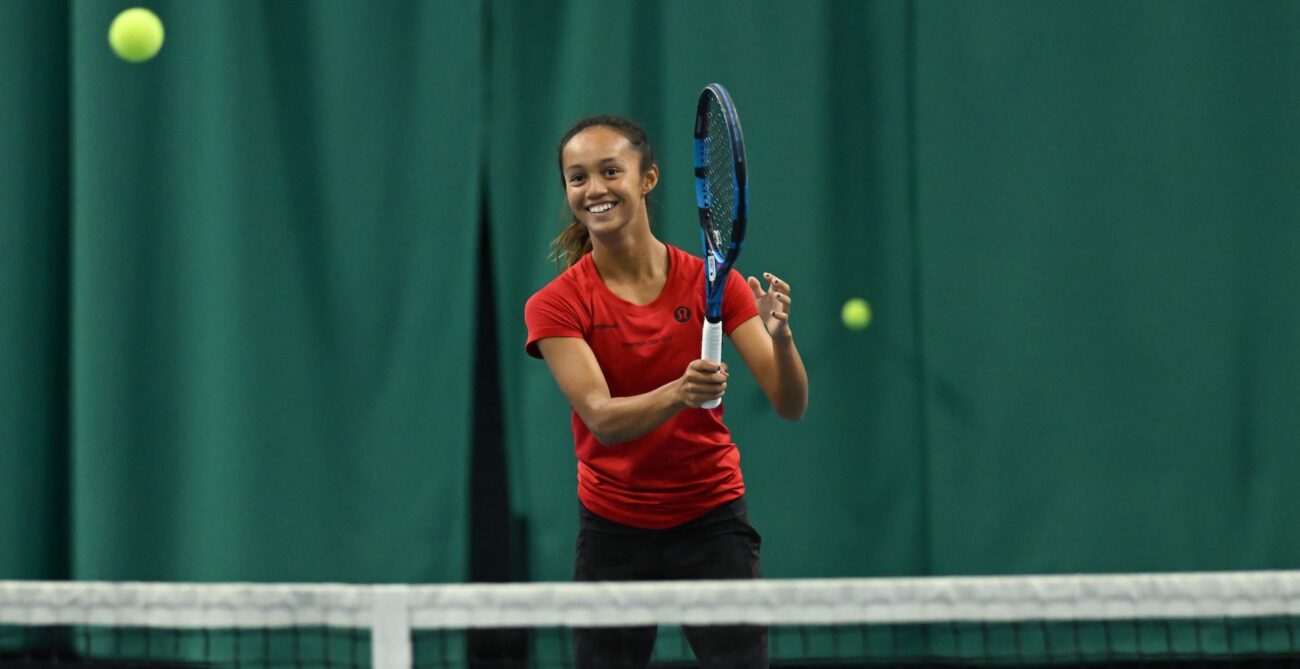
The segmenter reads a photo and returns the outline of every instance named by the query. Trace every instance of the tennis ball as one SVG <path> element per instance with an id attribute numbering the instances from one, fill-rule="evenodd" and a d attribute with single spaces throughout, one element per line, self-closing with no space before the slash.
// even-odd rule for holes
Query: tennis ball
<path id="1" fill-rule="evenodd" d="M 864 300 L 860 298 L 852 298 L 845 302 L 841 311 L 841 317 L 843 322 L 846 327 L 852 330 L 861 330 L 866 328 L 870 322 L 871 318 L 871 312 L 869 304 Z"/>
<path id="2" fill-rule="evenodd" d="M 164 29 L 161 21 L 152 11 L 139 7 L 123 10 L 111 23 L 108 34 L 108 41 L 114 52 L 124 60 L 135 63 L 146 61 L 156 55 L 162 46 L 164 38 Z"/>

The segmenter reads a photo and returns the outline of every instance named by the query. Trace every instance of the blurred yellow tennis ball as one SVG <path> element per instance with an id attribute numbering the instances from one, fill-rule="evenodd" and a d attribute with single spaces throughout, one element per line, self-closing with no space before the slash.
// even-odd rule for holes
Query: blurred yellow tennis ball
<path id="1" fill-rule="evenodd" d="M 871 319 L 871 312 L 869 304 L 864 300 L 860 298 L 852 298 L 845 302 L 841 311 L 841 317 L 843 322 L 846 327 L 852 330 L 861 330 L 867 327 Z"/>
<path id="2" fill-rule="evenodd" d="M 139 7 L 123 10 L 111 23 L 108 34 L 108 41 L 114 52 L 122 59 L 135 63 L 146 61 L 156 55 L 161 48 L 164 40 L 164 29 L 161 21 L 152 11 Z"/>

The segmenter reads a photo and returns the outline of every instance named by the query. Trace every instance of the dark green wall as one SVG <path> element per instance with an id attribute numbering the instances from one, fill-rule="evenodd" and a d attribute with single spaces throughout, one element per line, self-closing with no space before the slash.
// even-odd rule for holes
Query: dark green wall
<path id="1" fill-rule="evenodd" d="M 151 3 L 167 26 L 167 43 L 155 61 L 131 66 L 111 56 L 104 37 L 118 0 L 0 1 L 0 141 L 0 578 L 456 581 L 469 577 L 469 545 L 471 518 L 470 464 L 501 448 L 509 490 L 508 509 L 476 509 L 473 523 L 521 521 L 513 577 L 568 579 L 576 520 L 575 475 L 567 407 L 543 363 L 524 356 L 523 300 L 556 274 L 546 247 L 565 222 L 554 143 L 581 115 L 618 112 L 642 119 L 658 148 L 663 177 L 653 222 L 661 238 L 697 253 L 688 136 L 696 93 L 711 80 L 729 85 L 743 118 L 752 177 L 752 226 L 741 272 L 775 271 L 794 285 L 793 327 L 812 380 L 811 408 L 798 424 L 776 419 L 752 381 L 740 374 L 726 399 L 770 576 L 1276 568 L 1300 564 L 1296 511 L 1300 315 L 1291 268 L 1300 262 L 1300 5 L 1282 2 L 613 2 L 356 2 L 162 1 Z M 838 306 L 854 295 L 870 299 L 876 318 L 864 333 L 841 327 Z"/>
<path id="2" fill-rule="evenodd" d="M 1295 532 L 1300 423 L 1294 398 L 1300 389 L 1299 316 L 1293 272 L 1300 260 L 1299 78 L 1300 6 L 1283 3 L 1025 3 L 916 6 L 917 211 L 922 350 L 927 366 L 926 445 L 932 507 L 931 566 L 940 572 L 1256 568 L 1300 565 L 1300 533 Z"/>
<path id="3" fill-rule="evenodd" d="M 463 575 L 470 369 L 474 337 L 474 268 L 479 210 L 477 159 L 482 141 L 482 7 L 472 3 L 392 3 L 381 10 L 360 3 L 162 2 L 153 4 L 168 28 L 164 52 L 141 66 L 113 58 L 104 40 L 108 23 L 126 3 L 77 1 L 56 12 L 56 3 L 6 2 L 6 13 L 34 19 L 7 21 L 3 43 L 27 39 L 28 53 L 50 51 L 39 64 L 17 53 L 3 61 L 3 81 L 27 86 L 28 95 L 5 95 L 6 122 L 5 187 L 22 195 L 19 208 L 4 206 L 5 248 L 3 336 L 9 347 L 0 387 L 22 403 L 3 408 L 3 494 L 20 498 L 0 507 L 0 574 L 13 577 L 301 580 L 459 580 Z"/>

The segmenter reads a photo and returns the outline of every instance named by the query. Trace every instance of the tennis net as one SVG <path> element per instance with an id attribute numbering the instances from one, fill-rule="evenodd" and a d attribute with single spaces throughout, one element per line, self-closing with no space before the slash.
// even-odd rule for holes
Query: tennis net
<path id="1" fill-rule="evenodd" d="M 192 584 L 0 581 L 0 667 L 66 666 L 199 667 L 373 667 L 377 669 L 475 667 L 573 667 L 571 635 L 574 628 L 659 626 L 653 667 L 697 666 L 681 626 L 766 625 L 772 667 L 952 666 L 1300 666 L 1300 572 L 1221 572 L 1188 574 L 840 579 L 626 583 L 387 585 L 249 584 Z"/>

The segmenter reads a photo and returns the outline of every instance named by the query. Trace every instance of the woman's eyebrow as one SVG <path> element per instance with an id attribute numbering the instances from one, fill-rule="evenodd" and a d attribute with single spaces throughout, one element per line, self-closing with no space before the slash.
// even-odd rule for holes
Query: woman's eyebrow
<path id="1" fill-rule="evenodd" d="M 624 159 L 619 156 L 610 156 L 596 161 L 596 164 L 604 164 L 614 162 L 622 163 Z M 573 170 L 579 170 L 584 169 L 584 165 L 579 163 L 575 163 L 569 165 L 564 168 L 566 172 Z"/>

